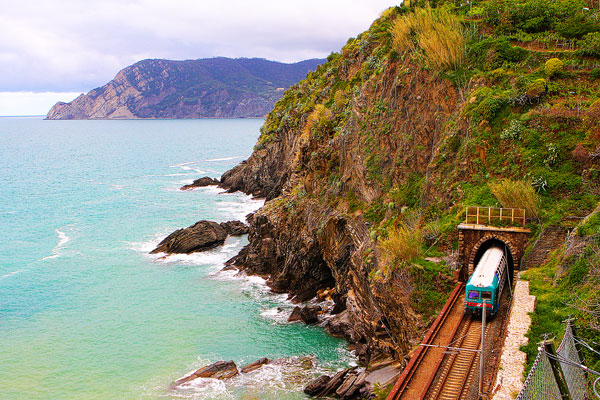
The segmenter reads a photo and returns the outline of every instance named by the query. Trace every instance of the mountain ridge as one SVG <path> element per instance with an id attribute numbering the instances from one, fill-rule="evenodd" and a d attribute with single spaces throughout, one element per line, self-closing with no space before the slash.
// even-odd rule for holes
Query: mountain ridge
<path id="1" fill-rule="evenodd" d="M 237 58 L 216 57 L 207 59 L 185 60 L 146 59 L 135 63 L 119 71 L 113 79 L 106 84 L 81 95 L 69 103 L 57 102 L 48 113 L 46 119 L 144 119 L 177 118 L 228 118 L 263 117 L 271 110 L 275 102 L 282 97 L 284 90 L 301 80 L 309 72 L 326 60 L 320 59 L 311 59 L 289 64 L 258 58 Z"/>

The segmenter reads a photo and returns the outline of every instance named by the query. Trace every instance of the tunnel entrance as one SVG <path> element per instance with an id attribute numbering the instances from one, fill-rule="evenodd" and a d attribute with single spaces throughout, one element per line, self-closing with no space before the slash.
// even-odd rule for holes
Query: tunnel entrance
<path id="1" fill-rule="evenodd" d="M 469 278 L 471 276 L 479 261 L 485 252 L 487 250 L 492 247 L 499 247 L 503 250 L 505 254 L 507 259 L 508 269 L 508 276 L 511 286 L 513 282 L 514 272 L 514 261 L 513 252 L 508 245 L 501 240 L 496 238 L 492 238 L 485 241 L 477 248 L 473 248 L 473 261 L 471 265 L 473 269 L 468 271 Z"/>
<path id="2" fill-rule="evenodd" d="M 469 279 L 483 253 L 492 246 L 498 245 L 506 251 L 509 267 L 509 277 L 512 284 L 514 276 L 514 271 L 522 269 L 521 262 L 528 239 L 529 241 L 530 230 L 522 227 L 499 227 L 477 224 L 471 224 L 463 223 L 458 226 L 459 234 L 459 255 L 458 259 L 459 269 L 459 280 L 465 282 Z"/>

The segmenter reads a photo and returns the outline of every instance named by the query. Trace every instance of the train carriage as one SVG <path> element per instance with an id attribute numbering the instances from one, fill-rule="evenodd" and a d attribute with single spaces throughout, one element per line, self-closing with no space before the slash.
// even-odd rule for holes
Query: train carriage
<path id="1" fill-rule="evenodd" d="M 500 299 L 506 280 L 508 262 L 504 249 L 498 246 L 494 246 L 486 250 L 477 265 L 465 288 L 465 313 L 480 313 L 485 299 L 487 314 L 495 315 L 498 311 Z"/>

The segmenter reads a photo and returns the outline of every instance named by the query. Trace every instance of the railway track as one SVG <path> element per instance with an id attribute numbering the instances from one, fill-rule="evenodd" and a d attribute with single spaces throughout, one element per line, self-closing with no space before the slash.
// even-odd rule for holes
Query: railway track
<path id="1" fill-rule="evenodd" d="M 481 339 L 481 321 L 470 316 L 465 316 L 462 320 L 452 344 L 452 347 L 459 347 L 466 350 L 450 352 L 446 354 L 442 363 L 440 371 L 435 379 L 428 388 L 425 389 L 421 398 L 440 400 L 466 400 L 476 371 L 479 365 L 479 353 L 475 351 L 480 349 Z M 486 334 L 488 333 L 490 325 L 486 325 Z"/>
<path id="2" fill-rule="evenodd" d="M 457 285 L 443 309 L 423 340 L 422 345 L 418 348 L 390 393 L 387 400 L 422 400 L 426 399 L 453 400 L 468 400 L 474 378 L 478 376 L 479 360 L 479 353 L 481 337 L 481 319 L 474 316 L 465 315 L 463 302 L 464 290 L 464 285 Z M 486 326 L 486 336 L 489 336 L 491 321 Z M 450 350 L 445 347 L 468 349 L 461 351 Z"/>
<path id="3" fill-rule="evenodd" d="M 389 400 L 408 399 L 412 400 L 421 398 L 422 391 L 424 386 L 428 387 L 434 378 L 436 373 L 440 366 L 444 356 L 444 349 L 440 348 L 420 346 L 415 352 L 387 399 Z M 457 284 L 449 299 L 423 340 L 422 344 L 432 344 L 444 346 L 449 345 L 455 336 L 457 330 L 460 326 L 464 310 L 462 299 L 464 284 Z M 427 386 L 424 382 L 428 382 Z"/>

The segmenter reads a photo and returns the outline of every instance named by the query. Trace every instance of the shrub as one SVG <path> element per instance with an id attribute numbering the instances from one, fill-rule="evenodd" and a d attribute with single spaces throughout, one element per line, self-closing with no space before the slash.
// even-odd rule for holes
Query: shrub
<path id="1" fill-rule="evenodd" d="M 600 32 L 594 32 L 588 34 L 584 36 L 582 40 L 578 42 L 580 49 L 576 52 L 580 55 L 592 56 L 596 56 L 596 57 L 600 56 Z"/>
<path id="2" fill-rule="evenodd" d="M 505 179 L 495 183 L 490 183 L 489 187 L 491 191 L 504 208 L 520 208 L 525 209 L 528 216 L 533 217 L 537 217 L 539 208 L 539 200 L 532 185 L 527 182 L 519 180 L 515 181 Z"/>
<path id="3" fill-rule="evenodd" d="M 564 68 L 564 64 L 560 59 L 556 58 L 552 58 L 547 61 L 546 62 L 544 66 L 544 71 L 546 75 L 546 76 L 551 77 L 561 74 Z"/>
<path id="4" fill-rule="evenodd" d="M 455 68 L 463 64 L 465 52 L 465 40 L 462 26 L 458 18 L 445 9 L 434 9 L 428 7 L 424 8 L 415 8 L 413 12 L 397 18 L 392 27 L 393 44 L 396 50 L 400 52 L 421 49 L 429 66 L 437 69 L 444 70 Z"/>
<path id="5" fill-rule="evenodd" d="M 557 33 L 566 38 L 572 39 L 573 38 L 580 38 L 585 35 L 591 32 L 594 32 L 599 30 L 598 22 L 589 18 L 587 18 L 584 14 L 579 13 L 571 16 L 564 21 L 557 24 L 556 29 Z"/>
<path id="6" fill-rule="evenodd" d="M 590 73 L 591 77 L 594 79 L 599 79 L 600 77 L 600 68 L 594 68 Z"/>
<path id="7" fill-rule="evenodd" d="M 420 256 L 421 252 L 422 238 L 422 232 L 418 227 L 411 228 L 404 224 L 400 226 L 391 228 L 388 232 L 388 237 L 380 242 L 381 247 L 384 260 L 389 264 L 406 262 L 411 260 Z"/>
<path id="8" fill-rule="evenodd" d="M 550 167 L 556 164 L 559 159 L 559 155 L 557 146 L 555 144 L 551 143 L 546 146 L 548 154 L 544 162 L 548 167 Z"/>
<path id="9" fill-rule="evenodd" d="M 587 217 L 582 224 L 577 227 L 577 234 L 581 236 L 585 236 L 600 235 L 600 212 L 596 212 Z"/>
<path id="10" fill-rule="evenodd" d="M 577 162 L 581 164 L 586 164 L 589 160 L 589 154 L 585 148 L 582 143 L 578 143 L 578 144 L 575 148 L 572 153 L 573 159 Z"/>
<path id="11" fill-rule="evenodd" d="M 547 181 L 543 176 L 539 176 L 532 181 L 532 185 L 538 193 L 542 191 L 546 192 L 548 188 L 548 184 Z"/>
<path id="12" fill-rule="evenodd" d="M 512 119 L 514 120 L 511 120 L 508 127 L 502 131 L 502 132 L 500 136 L 501 139 L 519 139 L 524 128 L 524 127 L 521 121 L 517 119 Z"/>
<path id="13" fill-rule="evenodd" d="M 544 78 L 540 78 L 535 80 L 528 85 L 527 85 L 525 90 L 525 94 L 530 101 L 538 99 L 544 94 L 546 93 L 547 89 L 547 82 Z"/>
<path id="14" fill-rule="evenodd" d="M 480 66 L 486 69 L 496 69 L 501 67 L 505 62 L 514 63 L 522 61 L 527 54 L 527 51 L 519 47 L 513 46 L 510 43 L 506 38 L 502 37 L 498 38 L 487 38 L 472 45 L 469 50 L 470 54 Z"/>
<path id="15" fill-rule="evenodd" d="M 479 104 L 475 110 L 476 114 L 478 120 L 484 120 L 489 121 L 493 120 L 504 107 L 507 103 L 507 100 L 502 97 L 499 96 L 495 97 L 489 97 L 482 100 Z"/>

